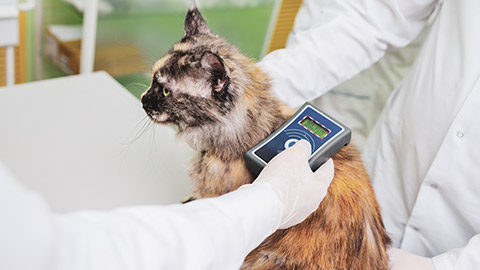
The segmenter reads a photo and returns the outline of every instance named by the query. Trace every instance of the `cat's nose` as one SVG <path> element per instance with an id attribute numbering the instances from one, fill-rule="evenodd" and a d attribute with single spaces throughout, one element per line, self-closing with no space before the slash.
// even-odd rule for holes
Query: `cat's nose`
<path id="1" fill-rule="evenodd" d="M 158 100 L 155 98 L 155 94 L 152 93 L 150 89 L 142 96 L 141 101 L 143 105 L 144 110 L 149 111 L 151 111 L 155 109 L 158 104 Z"/>

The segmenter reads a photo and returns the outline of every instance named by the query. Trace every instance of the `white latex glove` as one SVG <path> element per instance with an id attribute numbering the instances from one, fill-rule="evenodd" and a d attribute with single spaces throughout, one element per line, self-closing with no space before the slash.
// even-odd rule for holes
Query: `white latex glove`
<path id="1" fill-rule="evenodd" d="M 415 255 L 406 251 L 394 248 L 390 248 L 388 251 L 389 261 L 389 268 L 392 270 L 435 270 L 433 262 L 431 258 L 424 257 Z"/>
<path id="2" fill-rule="evenodd" d="M 312 171 L 308 163 L 308 160 L 311 154 L 311 146 L 306 140 L 301 140 L 293 146 L 284 151 L 273 158 L 262 171 L 253 184 L 268 183 L 278 196 L 282 204 L 280 215 L 281 217 L 279 227 L 281 229 L 285 229 L 301 222 L 307 218 L 311 213 L 317 209 L 320 203 L 327 194 L 327 190 L 334 175 L 333 162 L 331 158 L 314 173 Z"/>

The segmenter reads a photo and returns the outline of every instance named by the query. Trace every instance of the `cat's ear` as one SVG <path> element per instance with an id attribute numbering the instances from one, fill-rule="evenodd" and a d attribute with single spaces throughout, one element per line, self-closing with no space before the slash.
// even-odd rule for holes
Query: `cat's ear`
<path id="1" fill-rule="evenodd" d="M 191 0 L 191 2 L 189 10 L 187 14 L 186 15 L 184 27 L 184 36 L 189 36 L 197 34 L 207 34 L 211 33 L 211 32 L 206 22 L 200 13 L 197 7 L 196 6 L 195 0 Z"/>
<path id="2" fill-rule="evenodd" d="M 229 80 L 225 66 L 221 58 L 217 54 L 208 51 L 204 53 L 202 57 L 201 62 L 202 67 L 203 67 L 209 71 L 211 78 L 210 80 L 212 84 L 212 89 L 217 92 L 223 90 L 227 85 Z"/>

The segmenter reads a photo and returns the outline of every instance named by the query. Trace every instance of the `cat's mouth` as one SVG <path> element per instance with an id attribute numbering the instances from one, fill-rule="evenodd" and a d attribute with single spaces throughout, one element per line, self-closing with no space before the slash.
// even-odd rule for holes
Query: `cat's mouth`
<path id="1" fill-rule="evenodd" d="M 178 132 L 181 132 L 188 128 L 185 124 L 174 121 L 171 116 L 167 113 L 163 112 L 163 113 L 156 111 L 146 110 L 146 112 L 148 116 L 154 123 L 164 125 L 173 124 L 177 126 L 178 130 Z"/>
<path id="2" fill-rule="evenodd" d="M 152 112 L 147 112 L 147 114 L 150 118 L 153 121 L 159 124 L 163 124 L 166 123 L 169 117 L 168 118 L 168 114 L 164 113 Z"/>

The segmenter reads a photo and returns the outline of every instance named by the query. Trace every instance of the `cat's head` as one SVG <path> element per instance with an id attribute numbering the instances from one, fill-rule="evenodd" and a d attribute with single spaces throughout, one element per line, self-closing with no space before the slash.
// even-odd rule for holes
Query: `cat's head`
<path id="1" fill-rule="evenodd" d="M 173 124 L 179 127 L 179 133 L 221 122 L 223 118 L 234 109 L 239 97 L 243 96 L 243 87 L 238 87 L 246 77 L 245 69 L 247 65 L 252 64 L 251 60 L 244 56 L 234 47 L 218 36 L 213 34 L 193 1 L 185 18 L 184 37 L 176 43 L 171 51 L 157 62 L 154 66 L 151 86 L 142 96 L 143 107 L 151 119 L 158 123 Z"/>

